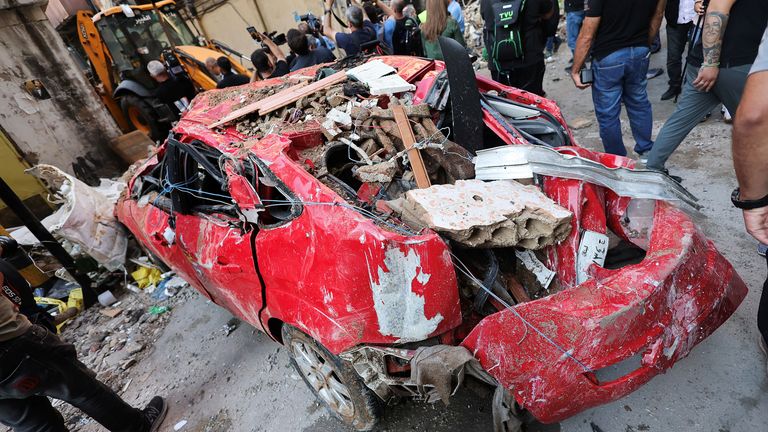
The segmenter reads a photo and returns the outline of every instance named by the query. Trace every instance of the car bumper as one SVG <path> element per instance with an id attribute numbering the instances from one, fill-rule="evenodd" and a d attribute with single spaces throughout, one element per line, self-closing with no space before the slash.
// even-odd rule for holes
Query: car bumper
<path id="1" fill-rule="evenodd" d="M 728 262 L 694 225 L 687 215 L 668 204 L 658 203 L 654 215 L 654 225 L 646 258 L 641 263 L 614 270 L 595 268 L 594 277 L 585 283 L 544 298 L 515 306 L 487 317 L 476 326 L 462 343 L 478 358 L 482 366 L 514 395 L 516 401 L 543 422 L 557 422 L 589 408 L 616 400 L 632 392 L 688 354 L 692 348 L 726 321 L 746 296 L 747 287 Z M 625 368 L 616 377 L 616 366 Z"/>

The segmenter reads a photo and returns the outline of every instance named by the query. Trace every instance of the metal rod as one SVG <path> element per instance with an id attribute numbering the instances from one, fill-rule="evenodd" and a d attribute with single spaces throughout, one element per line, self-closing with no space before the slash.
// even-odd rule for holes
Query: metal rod
<path id="1" fill-rule="evenodd" d="M 97 301 L 97 293 L 93 290 L 91 279 L 85 274 L 78 271 L 73 257 L 65 250 L 15 193 L 2 177 L 0 177 L 0 198 L 15 214 L 50 253 L 55 257 L 82 288 L 85 308 L 89 307 Z"/>

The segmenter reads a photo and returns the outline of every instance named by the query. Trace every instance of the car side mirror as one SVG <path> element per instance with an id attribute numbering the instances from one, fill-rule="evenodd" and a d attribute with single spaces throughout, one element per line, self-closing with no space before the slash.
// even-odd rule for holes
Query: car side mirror
<path id="1" fill-rule="evenodd" d="M 264 211 L 264 207 L 253 185 L 245 177 L 238 173 L 231 162 L 226 162 L 225 169 L 229 192 L 242 214 L 247 222 L 254 224 L 258 223 L 258 213 Z"/>

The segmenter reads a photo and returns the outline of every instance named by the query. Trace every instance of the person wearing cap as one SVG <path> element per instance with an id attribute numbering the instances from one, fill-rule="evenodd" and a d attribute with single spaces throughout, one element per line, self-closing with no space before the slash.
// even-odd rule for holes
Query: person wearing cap
<path id="1" fill-rule="evenodd" d="M 221 56 L 216 61 L 217 64 L 223 75 L 223 78 L 217 83 L 217 89 L 221 89 L 229 87 L 244 85 L 250 82 L 250 78 L 244 75 L 233 72 L 230 60 L 225 56 Z"/>
<path id="2" fill-rule="evenodd" d="M 150 76 L 159 84 L 155 91 L 155 97 L 167 105 L 175 113 L 179 115 L 189 104 L 196 94 L 194 86 L 190 80 L 184 76 L 171 76 L 163 63 L 157 60 L 153 60 L 148 63 L 147 68 Z"/>
<path id="3" fill-rule="evenodd" d="M 161 396 L 154 396 L 143 410 L 131 407 L 111 389 L 95 378 L 96 374 L 79 361 L 74 346 L 65 342 L 43 326 L 31 322 L 19 309 L 29 309 L 32 298 L 31 287 L 12 265 L 6 263 L 3 257 L 8 256 L 18 247 L 13 239 L 0 236 L 0 372 L 4 378 L 0 383 L 0 423 L 16 431 L 68 431 L 63 417 L 52 405 L 48 397 L 65 401 L 81 410 L 110 431 L 141 432 L 154 432 L 159 430 L 167 412 L 167 404 Z"/>

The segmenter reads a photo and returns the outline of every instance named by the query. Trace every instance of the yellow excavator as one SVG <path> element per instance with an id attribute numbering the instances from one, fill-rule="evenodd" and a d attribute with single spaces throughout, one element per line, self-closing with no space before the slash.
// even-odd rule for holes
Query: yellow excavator
<path id="1" fill-rule="evenodd" d="M 86 10 L 79 11 L 58 29 L 74 58 L 79 60 L 104 103 L 124 133 L 136 130 L 143 132 L 154 140 L 164 139 L 171 123 L 176 120 L 176 114 L 166 105 L 158 101 L 154 96 L 156 85 L 145 67 L 151 60 L 162 60 L 173 75 L 186 75 L 199 91 L 216 88 L 216 78 L 206 67 L 205 60 L 210 57 L 216 58 L 228 55 L 226 46 L 216 42 L 207 41 L 194 35 L 180 14 L 173 0 L 165 0 L 150 4 L 116 6 L 97 12 Z M 250 76 L 249 71 L 239 62 L 230 58 L 234 72 Z M 244 58 L 232 50 L 227 50 L 238 58 Z"/>

